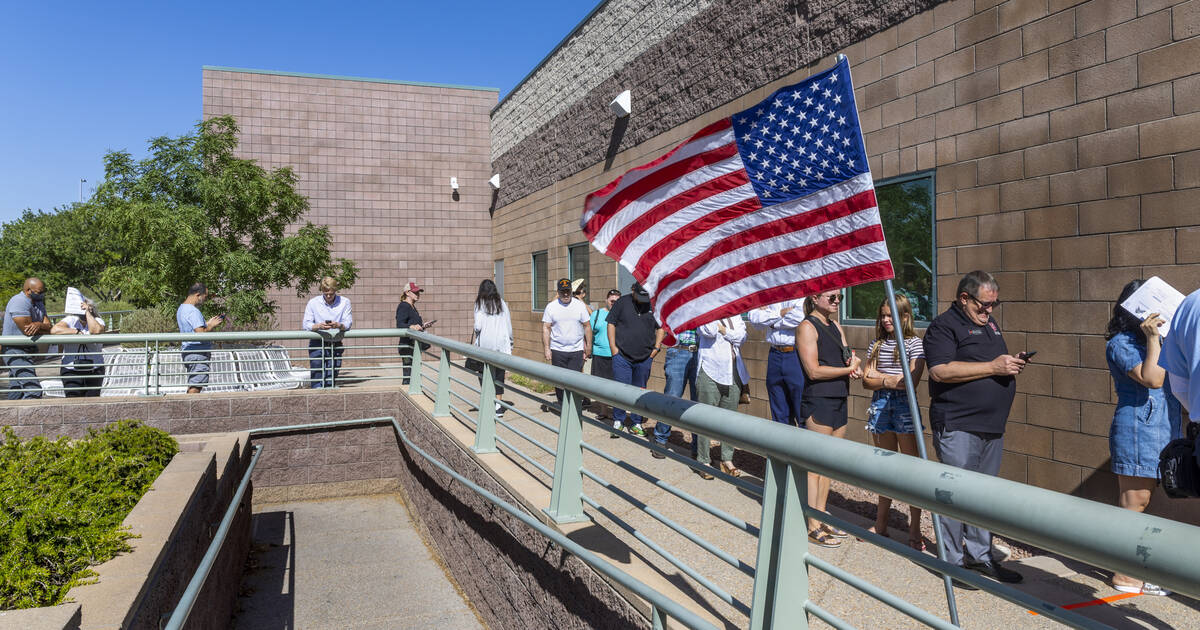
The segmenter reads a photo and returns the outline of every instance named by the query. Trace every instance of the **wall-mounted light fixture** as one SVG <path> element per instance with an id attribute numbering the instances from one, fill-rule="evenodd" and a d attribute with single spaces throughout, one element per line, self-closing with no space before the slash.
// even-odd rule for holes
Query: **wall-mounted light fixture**
<path id="1" fill-rule="evenodd" d="M 450 186 L 453 191 L 458 191 L 459 187 L 457 177 L 450 177 Z"/>
<path id="2" fill-rule="evenodd" d="M 488 183 L 492 188 L 494 190 L 499 190 L 500 186 L 500 175 L 497 173 L 492 176 L 488 181 Z"/>
<path id="3" fill-rule="evenodd" d="M 610 104 L 610 109 L 616 117 L 621 118 L 628 116 L 631 112 L 631 94 L 629 90 L 625 90 L 616 96 Z"/>

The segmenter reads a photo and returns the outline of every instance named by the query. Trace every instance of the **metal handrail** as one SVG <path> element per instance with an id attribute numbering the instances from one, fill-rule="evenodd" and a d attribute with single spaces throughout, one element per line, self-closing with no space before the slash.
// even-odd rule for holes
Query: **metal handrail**
<path id="1" fill-rule="evenodd" d="M 1193 542 L 1200 538 L 1200 528 L 1072 496 L 807 431 L 801 431 L 749 415 L 700 404 L 552 366 L 420 332 L 406 331 L 407 336 L 544 382 L 635 413 L 666 420 L 669 424 L 766 456 L 770 461 L 812 471 L 1018 539 L 1087 563 L 1133 575 L 1193 597 L 1200 596 L 1200 551 Z M 1043 614 L 1077 626 L 1096 623 L 1057 607 Z"/>

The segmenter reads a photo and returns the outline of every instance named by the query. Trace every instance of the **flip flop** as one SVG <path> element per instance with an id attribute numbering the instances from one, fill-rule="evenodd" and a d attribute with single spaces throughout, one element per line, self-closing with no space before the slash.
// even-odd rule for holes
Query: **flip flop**
<path id="1" fill-rule="evenodd" d="M 1124 585 L 1113 585 L 1113 588 L 1119 592 L 1152 596 L 1166 596 L 1172 594 L 1172 592 L 1160 586 L 1150 583 L 1144 583 L 1140 586 Z"/>
<path id="2" fill-rule="evenodd" d="M 810 544 L 825 548 L 834 549 L 838 548 L 842 545 L 841 541 L 835 538 L 827 531 L 818 528 L 809 532 L 808 536 L 808 540 Z"/>
<path id="3" fill-rule="evenodd" d="M 834 538 L 841 539 L 849 538 L 849 534 L 841 530 L 831 526 L 827 524 L 823 525 L 824 531 Z"/>

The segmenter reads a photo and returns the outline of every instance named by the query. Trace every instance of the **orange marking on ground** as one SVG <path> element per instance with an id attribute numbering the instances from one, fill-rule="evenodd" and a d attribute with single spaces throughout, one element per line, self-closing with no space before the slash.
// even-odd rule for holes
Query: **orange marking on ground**
<path id="1" fill-rule="evenodd" d="M 1141 593 L 1120 593 L 1115 595 L 1078 603 L 1060 606 L 1064 609 L 1070 610 L 1109 603 L 1142 595 Z M 1032 611 L 1027 611 L 1033 615 L 1038 615 L 1039 613 Z"/>

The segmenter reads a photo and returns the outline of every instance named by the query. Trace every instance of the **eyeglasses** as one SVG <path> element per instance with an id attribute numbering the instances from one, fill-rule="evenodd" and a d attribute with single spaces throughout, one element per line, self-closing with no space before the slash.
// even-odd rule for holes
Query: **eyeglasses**
<path id="1" fill-rule="evenodd" d="M 839 303 L 842 299 L 842 294 L 834 294 L 829 296 L 824 296 L 826 300 L 832 303 Z"/>
<path id="2" fill-rule="evenodd" d="M 968 297 L 976 303 L 981 310 L 989 310 L 994 308 L 1000 305 L 1001 301 L 997 299 L 993 301 L 988 302 L 984 302 L 980 300 L 976 297 L 970 294 L 964 293 Z"/>

